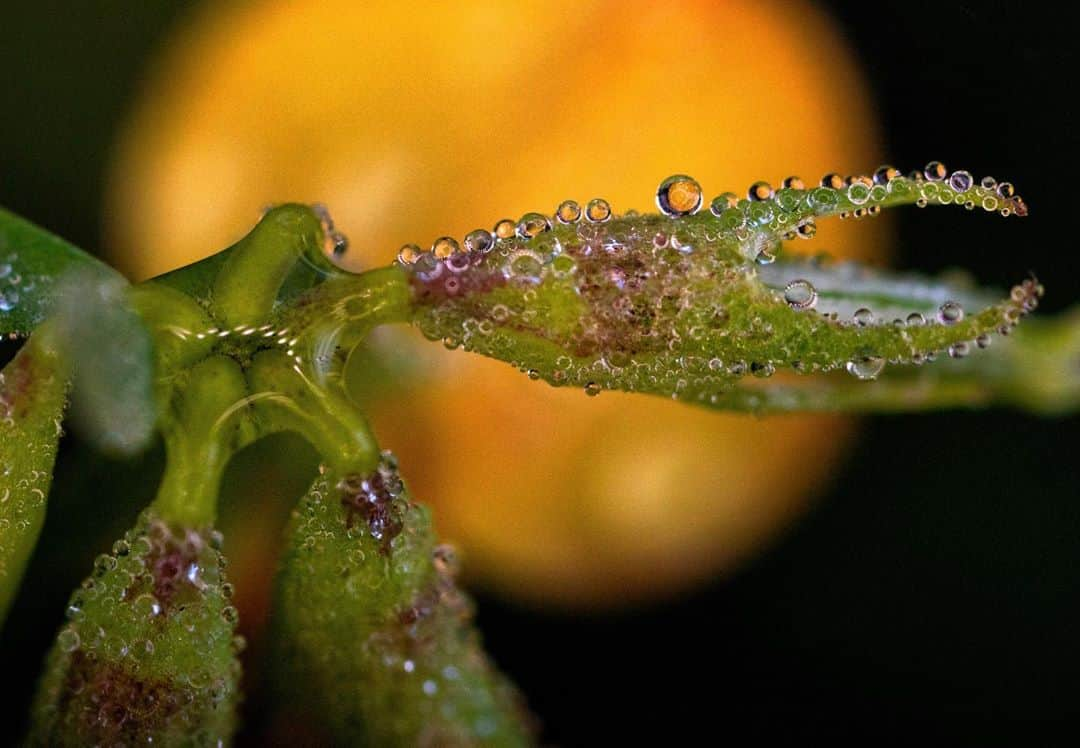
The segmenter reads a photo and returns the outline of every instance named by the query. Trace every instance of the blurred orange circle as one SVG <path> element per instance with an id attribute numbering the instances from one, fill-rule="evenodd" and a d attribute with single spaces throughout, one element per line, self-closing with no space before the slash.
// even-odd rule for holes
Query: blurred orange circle
<path id="1" fill-rule="evenodd" d="M 388 263 L 405 242 L 425 243 L 537 209 L 551 213 L 564 198 L 606 197 L 616 210 L 654 210 L 655 186 L 669 174 L 691 174 L 709 191 L 742 190 L 755 179 L 870 169 L 880 156 L 873 113 L 850 51 L 826 17 L 809 5 L 789 2 L 646 3 L 595 2 L 410 4 L 260 0 L 230 6 L 208 5 L 175 38 L 148 80 L 119 147 L 111 180 L 109 223 L 117 263 L 139 279 L 197 259 L 243 235 L 265 204 L 290 200 L 326 203 L 352 240 L 351 261 L 365 267 Z M 834 416 L 758 418 L 710 413 L 649 397 L 608 394 L 595 398 L 534 383 L 502 364 L 429 345 L 408 330 L 389 339 L 423 365 L 424 372 L 395 402 L 380 402 L 372 416 L 383 444 L 397 452 L 417 497 L 434 505 L 440 533 L 462 546 L 472 578 L 517 598 L 544 604 L 616 605 L 663 596 L 731 567 L 759 547 L 802 508 L 834 466 L 850 424 Z M 825 224 L 813 246 L 847 257 L 880 252 L 886 237 L 880 225 Z"/>

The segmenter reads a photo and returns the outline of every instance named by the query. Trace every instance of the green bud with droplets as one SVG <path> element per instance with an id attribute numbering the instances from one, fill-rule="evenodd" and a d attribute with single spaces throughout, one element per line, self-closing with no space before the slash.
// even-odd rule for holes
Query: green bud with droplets
<path id="1" fill-rule="evenodd" d="M 294 512 L 277 589 L 274 619 L 279 683 L 290 703 L 299 703 L 331 731 L 336 743 L 387 746 L 440 745 L 528 745 L 533 740 L 518 692 L 495 670 L 485 655 L 471 620 L 471 603 L 454 583 L 454 563 L 447 548 L 435 545 L 429 510 L 411 502 L 391 456 L 385 454 L 377 470 L 367 476 L 327 474 L 319 478 Z"/>
<path id="2" fill-rule="evenodd" d="M 786 238 L 813 236 L 815 220 L 824 216 L 873 216 L 884 207 L 906 204 L 974 204 L 1006 214 L 1026 215 L 1023 200 L 975 182 L 967 172 L 957 172 L 945 183 L 905 177 L 885 166 L 871 177 L 829 178 L 811 190 L 792 177 L 777 191 L 763 181 L 750 186 L 746 200 L 724 195 L 702 212 L 699 184 L 682 174 L 663 181 L 656 196 L 662 215 L 619 215 L 604 221 L 551 222 L 543 232 L 523 232 L 500 238 L 483 253 L 459 251 L 442 257 L 430 252 L 401 261 L 414 293 L 413 320 L 429 338 L 504 360 L 554 385 L 579 386 L 591 395 L 605 389 L 653 393 L 711 407 L 760 410 L 835 407 L 836 401 L 789 397 L 791 392 L 742 381 L 748 376 L 766 378 L 784 369 L 801 374 L 854 373 L 842 388 L 877 376 L 886 365 L 914 365 L 1010 326 L 1036 307 L 1043 288 L 1033 279 L 1017 285 L 1005 299 L 949 282 L 875 272 L 849 264 L 777 259 Z M 844 398 L 846 408 L 875 407 L 870 399 Z M 926 325 L 904 324 L 915 313 L 925 314 Z M 883 324 L 862 324 L 870 313 Z M 819 389 L 823 379 L 805 386 Z M 968 311 L 954 318 L 952 309 Z"/>
<path id="3" fill-rule="evenodd" d="M 219 534 L 208 528 L 183 528 L 170 525 L 148 511 L 141 516 L 136 527 L 114 546 L 113 554 L 98 556 L 93 572 L 72 595 L 67 608 L 67 620 L 49 654 L 34 705 L 30 745 L 67 746 L 137 744 L 216 746 L 229 743 L 233 732 L 240 671 L 235 634 L 236 612 L 226 594 Z"/>
<path id="4" fill-rule="evenodd" d="M 0 373 L 0 626 L 3 623 L 43 524 L 65 400 L 66 385 L 53 358 L 31 340 Z"/>

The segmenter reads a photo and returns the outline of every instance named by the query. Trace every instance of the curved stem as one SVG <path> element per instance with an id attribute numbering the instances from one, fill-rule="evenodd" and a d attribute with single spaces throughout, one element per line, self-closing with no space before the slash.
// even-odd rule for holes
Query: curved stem
<path id="1" fill-rule="evenodd" d="M 349 399 L 339 382 L 316 382 L 298 365 L 290 362 L 287 352 L 272 350 L 258 354 L 247 372 L 248 380 L 258 398 L 252 404 L 260 435 L 289 430 L 297 432 L 309 441 L 332 468 L 343 473 L 368 473 L 379 463 L 379 449 L 367 420 Z"/>
<path id="2" fill-rule="evenodd" d="M 321 220 L 309 205 L 290 204 L 277 207 L 268 212 L 255 228 L 232 248 L 214 283 L 212 310 L 228 327 L 260 323 L 273 308 L 281 287 L 289 273 L 301 258 L 320 259 L 323 231 Z"/>
<path id="3" fill-rule="evenodd" d="M 187 526 L 202 526 L 214 522 L 221 477 L 230 456 L 241 441 L 240 416 L 246 414 L 247 384 L 240 366 L 229 357 L 217 355 L 203 360 L 189 371 L 185 382 L 177 386 L 163 430 L 168 458 L 165 473 L 153 507 L 164 520 Z"/>

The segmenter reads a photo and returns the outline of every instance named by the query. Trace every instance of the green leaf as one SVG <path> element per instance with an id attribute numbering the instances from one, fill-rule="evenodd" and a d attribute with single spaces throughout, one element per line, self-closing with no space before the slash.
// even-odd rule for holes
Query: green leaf
<path id="1" fill-rule="evenodd" d="M 232 590 L 224 577 L 219 534 L 208 528 L 172 526 L 146 511 L 132 531 L 114 545 L 112 554 L 98 556 L 93 573 L 72 595 L 67 608 L 67 620 L 49 654 L 34 705 L 30 745 L 68 746 L 137 744 L 211 746 L 228 744 L 234 731 L 240 666 L 236 655 L 243 642 L 235 637 L 236 611 L 230 600 Z"/>
<path id="2" fill-rule="evenodd" d="M 813 236 L 818 216 L 871 214 L 896 204 L 961 204 L 1023 216 L 1028 208 L 1007 186 L 978 184 L 964 171 L 945 180 L 904 177 L 887 168 L 875 175 L 811 189 L 789 186 L 775 192 L 763 182 L 752 186 L 749 199 L 718 198 L 709 212 L 698 212 L 701 188 L 687 177 L 674 177 L 662 184 L 657 200 L 665 214 L 610 217 L 607 211 L 568 211 L 562 218 L 528 214 L 511 234 L 470 233 L 462 250 L 450 241 L 423 253 L 405 251 L 400 259 L 414 290 L 414 320 L 427 337 L 510 362 L 531 377 L 597 394 L 604 389 L 652 393 L 708 407 L 785 410 L 832 407 L 828 399 L 789 398 L 787 384 L 761 384 L 779 370 L 812 375 L 846 370 L 859 380 L 875 380 L 885 368 L 915 366 L 946 354 L 961 356 L 984 345 L 989 336 L 1010 331 L 1019 319 L 1036 307 L 1043 287 L 1032 279 L 1015 286 L 1010 295 L 995 302 L 993 294 L 953 284 L 867 270 L 850 264 L 775 262 L 786 239 Z M 847 398 L 845 407 L 866 410 L 893 405 L 873 398 Z M 760 393 L 775 388 L 785 397 L 762 400 Z"/>
<path id="3" fill-rule="evenodd" d="M 435 745 L 529 745 L 533 738 L 517 691 L 490 665 L 471 622 L 471 603 L 455 584 L 452 551 L 435 543 L 429 510 L 411 502 L 390 456 L 386 453 L 377 471 L 367 476 L 326 474 L 318 479 L 293 515 L 275 601 L 276 676 L 284 695 L 332 732 L 335 744 L 394 746 Z"/>
<path id="4" fill-rule="evenodd" d="M 57 295 L 56 283 L 60 277 L 74 268 L 91 267 L 110 274 L 116 273 L 90 255 L 12 213 L 0 208 L 0 334 L 25 336 L 48 316 Z"/>
<path id="5" fill-rule="evenodd" d="M 57 371 L 56 362 L 31 340 L 0 373 L 0 625 L 5 618 L 43 524 L 65 400 L 65 381 Z"/>

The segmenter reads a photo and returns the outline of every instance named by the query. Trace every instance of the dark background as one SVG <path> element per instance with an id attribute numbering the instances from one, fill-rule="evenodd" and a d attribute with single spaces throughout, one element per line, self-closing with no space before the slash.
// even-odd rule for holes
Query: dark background
<path id="1" fill-rule="evenodd" d="M 526 691 L 550 742 L 565 745 L 687 739 L 692 736 L 775 738 L 951 739 L 963 743 L 1040 743 L 1061 730 L 1075 743 L 1080 713 L 1080 488 L 1076 475 L 1077 417 L 1053 419 L 998 411 L 868 419 L 851 457 L 825 498 L 774 547 L 736 575 L 686 598 L 616 615 L 586 617 L 537 613 L 481 597 L 478 615 L 492 654 Z M 1049 289 L 1041 313 L 1058 312 L 1080 298 L 1076 219 L 1080 190 L 1075 157 L 1076 33 L 1056 12 L 1032 3 L 828 3 L 858 53 L 874 90 L 891 161 L 906 171 L 933 159 L 1016 182 L 1032 210 L 1027 221 L 1003 221 L 945 211 L 906 211 L 899 217 L 899 264 L 929 270 L 957 264 L 974 270 L 981 281 L 1003 286 L 1034 270 Z M 110 147 L 148 55 L 185 11 L 177 0 L 125 1 L 23 3 L 0 10 L 0 203 L 93 251 L 101 247 L 102 178 Z M 0 705 L 2 741 L 20 734 L 33 680 L 70 588 L 87 572 L 94 549 L 78 554 L 41 550 L 0 641 L 4 687 L 15 690 Z M 47 532 L 79 534 L 78 522 L 101 501 L 94 487 L 107 484 L 135 506 L 151 499 L 152 490 L 139 475 L 161 457 L 153 453 L 139 465 L 111 463 L 68 444 L 63 451 Z M 259 718 L 252 718 L 245 742 L 261 742 Z M 806 65 L 828 65 L 828 49 Z"/>

